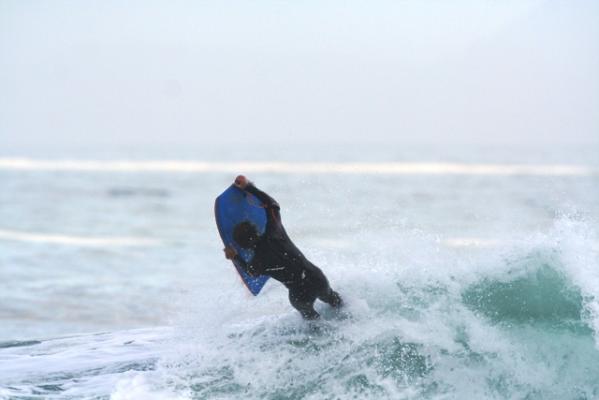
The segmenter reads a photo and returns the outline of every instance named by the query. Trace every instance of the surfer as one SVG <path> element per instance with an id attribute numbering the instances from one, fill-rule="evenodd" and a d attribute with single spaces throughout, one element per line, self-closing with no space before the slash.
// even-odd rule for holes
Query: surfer
<path id="1" fill-rule="evenodd" d="M 234 185 L 243 190 L 252 194 L 261 201 L 266 210 L 267 218 L 266 231 L 261 237 L 255 225 L 248 221 L 241 222 L 234 227 L 233 238 L 240 247 L 254 250 L 254 257 L 247 263 L 239 256 L 233 247 L 227 246 L 224 250 L 226 258 L 237 261 L 248 274 L 252 276 L 267 275 L 284 284 L 289 290 L 289 300 L 292 306 L 298 310 L 304 319 L 316 319 L 320 316 L 314 309 L 314 303 L 317 298 L 333 307 L 338 308 L 342 305 L 342 300 L 338 293 L 332 290 L 326 277 L 320 269 L 309 261 L 293 243 L 287 234 L 282 224 L 279 204 L 270 196 L 257 188 L 244 175 L 239 175 L 235 180 Z"/>

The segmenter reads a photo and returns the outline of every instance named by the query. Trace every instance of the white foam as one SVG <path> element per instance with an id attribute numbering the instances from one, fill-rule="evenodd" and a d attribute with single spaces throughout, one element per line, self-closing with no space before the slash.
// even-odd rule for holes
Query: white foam
<path id="1" fill-rule="evenodd" d="M 176 393 L 166 389 L 155 388 L 155 382 L 150 381 L 148 377 L 148 373 L 142 373 L 134 371 L 127 371 L 117 383 L 115 389 L 111 395 L 110 400 L 117 400 L 189 400 L 191 397 Z"/>
<path id="2" fill-rule="evenodd" d="M 575 220 L 563 215 L 556 223 L 553 239 L 560 250 L 560 255 L 567 273 L 581 290 L 584 298 L 585 312 L 583 317 L 593 330 L 595 334 L 595 346 L 599 351 L 599 260 L 597 250 L 597 234 L 591 225 L 585 222 Z"/>
<path id="3" fill-rule="evenodd" d="M 495 239 L 487 239 L 471 237 L 455 237 L 453 238 L 449 238 L 442 241 L 443 244 L 448 247 L 494 247 L 502 244 L 502 241 Z"/>
<path id="4" fill-rule="evenodd" d="M 309 399 L 326 398 L 409 398 L 423 396 L 422 388 L 431 387 L 435 398 L 488 398 L 495 381 L 506 382 L 508 394 L 494 397 L 524 397 L 532 391 L 542 397 L 556 392 L 559 398 L 570 398 L 570 387 L 576 385 L 590 393 L 596 386 L 592 381 L 594 369 L 583 369 L 594 359 L 573 351 L 590 349 L 567 332 L 550 332 L 545 336 L 532 330 L 533 339 L 539 338 L 538 348 L 518 336 L 520 327 L 507 335 L 505 325 L 492 323 L 462 304 L 462 292 L 472 282 L 493 273 L 510 281 L 522 266 L 504 260 L 497 264 L 490 259 L 495 254 L 502 260 L 505 252 L 491 252 L 479 261 L 437 249 L 439 243 L 426 236 L 405 234 L 381 245 L 381 253 L 369 253 L 370 263 L 334 264 L 330 258 L 327 274 L 346 300 L 347 319 L 335 317 L 323 303 L 316 304 L 324 319 L 312 330 L 289 305 L 285 289 L 279 284 L 256 298 L 217 279 L 181 296 L 187 307 L 182 309 L 181 322 L 172 329 L 148 329 L 44 342 L 32 350 L 26 346 L 7 348 L 2 353 L 11 366 L 0 367 L 0 374 L 13 388 L 30 385 L 29 381 L 45 382 L 43 377 L 57 372 L 88 371 L 63 393 L 72 397 L 111 396 L 112 400 L 140 399 L 231 398 L 263 398 L 286 392 Z M 526 256 L 540 248 L 553 257 L 554 251 L 564 262 L 564 272 L 590 296 L 597 294 L 596 253 L 581 254 L 596 237 L 586 224 L 566 220 L 557 222 L 554 232 L 523 240 L 505 240 L 499 241 L 517 254 Z M 155 367 L 145 371 L 122 371 L 122 365 L 147 362 L 159 357 Z M 468 246 L 485 243 L 476 238 L 455 237 L 454 242 Z M 358 376 L 378 389 L 348 384 Z M 434 367 L 420 377 L 418 371 L 422 363 Z M 39 369 L 42 379 L 35 375 L 26 382 L 21 377 Z M 555 351 L 553 347 L 567 346 L 563 354 Z M 374 254 L 389 255 L 389 260 Z M 572 372 L 567 368 L 582 365 Z M 102 375 L 94 371 L 102 366 Z"/>
<path id="5" fill-rule="evenodd" d="M 155 246 L 161 243 L 156 239 L 133 237 L 95 237 L 77 236 L 58 234 L 36 233 L 24 232 L 8 230 L 0 230 L 0 240 L 39 243 L 54 244 L 71 246 L 94 247 L 123 246 Z"/>
<path id="6" fill-rule="evenodd" d="M 586 176 L 599 175 L 599 168 L 583 165 L 557 164 L 539 164 L 535 165 L 515 164 L 486 164 L 407 162 L 333 162 L 213 162 L 172 160 L 156 161 L 149 160 L 141 161 L 119 160 L 108 161 L 88 160 L 47 160 L 23 158 L 2 158 L 0 162 L 0 170 L 53 171 L 110 172 L 160 172 L 183 173 L 237 173 L 241 171 L 246 173 L 325 174 L 333 173 L 344 174 L 380 174 L 403 175 L 482 175 L 511 176 L 524 175 L 547 176 Z"/>

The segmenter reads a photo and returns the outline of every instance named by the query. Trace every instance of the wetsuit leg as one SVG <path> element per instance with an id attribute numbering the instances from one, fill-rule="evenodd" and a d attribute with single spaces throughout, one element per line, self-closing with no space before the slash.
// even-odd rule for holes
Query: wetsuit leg
<path id="1" fill-rule="evenodd" d="M 306 319 L 311 320 L 319 318 L 319 314 L 315 311 L 313 306 L 317 296 L 301 288 L 289 288 L 289 299 L 292 306 L 299 311 L 303 318 Z"/>
<path id="2" fill-rule="evenodd" d="M 310 269 L 309 278 L 303 283 L 311 293 L 314 293 L 317 298 L 333 307 L 337 308 L 342 305 L 342 300 L 339 294 L 331 289 L 328 280 L 320 268 L 316 267 L 315 265 L 310 263 Z"/>

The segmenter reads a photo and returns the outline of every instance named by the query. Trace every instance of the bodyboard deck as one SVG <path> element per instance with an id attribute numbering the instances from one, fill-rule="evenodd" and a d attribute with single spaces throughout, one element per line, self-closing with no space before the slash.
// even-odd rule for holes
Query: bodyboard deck
<path id="1" fill-rule="evenodd" d="M 225 246 L 230 246 L 234 248 L 242 259 L 246 262 L 250 262 L 254 255 L 253 250 L 241 248 L 233 239 L 233 231 L 235 226 L 244 221 L 250 221 L 256 226 L 260 235 L 264 235 L 267 220 L 266 211 L 259 200 L 253 195 L 244 191 L 233 185 L 232 185 L 215 199 L 215 217 L 218 230 L 221 238 Z M 257 295 L 262 289 L 269 277 L 265 275 L 253 277 L 246 273 L 236 260 L 232 261 L 243 282 L 248 289 L 253 295 Z"/>

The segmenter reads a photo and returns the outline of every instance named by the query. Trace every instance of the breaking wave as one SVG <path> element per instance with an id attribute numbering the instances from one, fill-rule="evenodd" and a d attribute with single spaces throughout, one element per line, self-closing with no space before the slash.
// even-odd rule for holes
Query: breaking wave
<path id="1" fill-rule="evenodd" d="M 599 394 L 599 340 L 599 255 L 593 247 L 597 237 L 586 223 L 562 217 L 549 234 L 538 235 L 497 250 L 486 250 L 476 257 L 464 257 L 458 248 L 439 249 L 437 242 L 417 235 L 401 243 L 410 250 L 409 263 L 373 259 L 366 268 L 362 262 L 329 268 L 331 280 L 348 302 L 340 314 L 318 304 L 323 320 L 307 324 L 288 306 L 284 290 L 275 285 L 256 298 L 249 298 L 243 291 L 225 293 L 219 288 L 205 286 L 181 298 L 181 315 L 174 318 L 173 327 L 0 343 L 0 397 L 10 398 L 215 399 L 247 398 L 252 399 L 392 398 L 565 399 L 596 398 Z M 396 243 L 384 243 L 381 252 L 389 251 Z"/>

